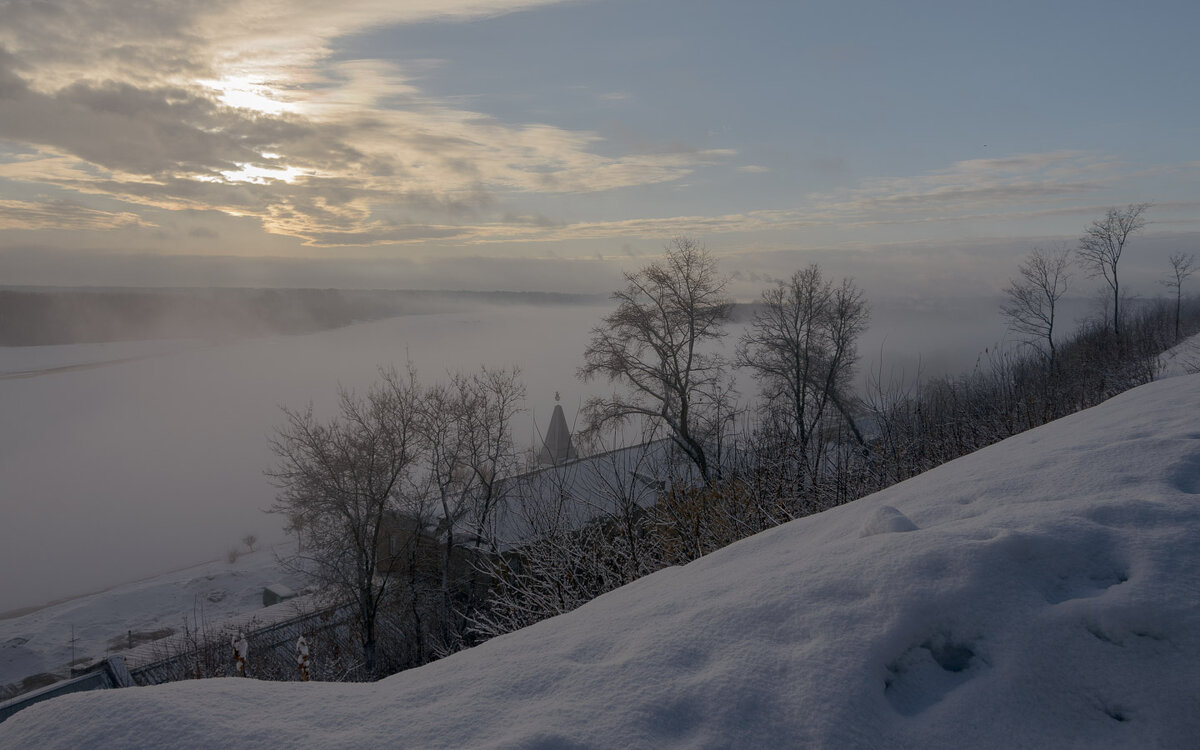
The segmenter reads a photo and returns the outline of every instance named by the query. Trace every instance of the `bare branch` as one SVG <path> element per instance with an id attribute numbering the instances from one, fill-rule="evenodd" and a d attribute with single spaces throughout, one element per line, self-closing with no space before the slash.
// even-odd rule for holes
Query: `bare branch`
<path id="1" fill-rule="evenodd" d="M 271 512 L 283 513 L 301 540 L 304 558 L 313 563 L 305 569 L 338 598 L 354 604 L 363 639 L 364 659 L 368 673 L 374 669 L 375 620 L 389 581 L 387 567 L 378 564 L 381 537 L 387 513 L 404 494 L 402 488 L 421 448 L 416 430 L 415 385 L 394 379 L 360 397 L 343 389 L 340 393 L 338 416 L 324 424 L 313 416 L 311 405 L 303 411 L 284 410 L 285 424 L 277 430 L 270 443 L 279 463 L 266 473 L 280 490 Z"/>
<path id="2" fill-rule="evenodd" d="M 762 386 L 768 414 L 787 414 L 778 425 L 787 432 L 811 478 L 815 478 L 817 457 L 810 449 L 816 432 L 829 413 L 830 405 L 859 434 L 844 406 L 849 400 L 845 395 L 857 360 L 856 341 L 869 321 L 869 311 L 861 290 L 848 278 L 837 287 L 823 277 L 819 266 L 813 264 L 794 273 L 790 279 L 764 291 L 753 323 L 739 342 L 738 364 L 750 368 Z"/>
<path id="3" fill-rule="evenodd" d="M 1172 267 L 1170 275 L 1162 283 L 1175 292 L 1174 331 L 1174 339 L 1177 344 L 1180 339 L 1181 331 L 1182 289 L 1184 281 L 1194 273 L 1196 269 L 1195 263 L 1196 259 L 1194 254 L 1181 253 L 1172 254 L 1169 259 Z"/>
<path id="4" fill-rule="evenodd" d="M 1064 245 L 1053 251 L 1035 248 L 1019 268 L 1020 278 L 1012 280 L 1006 290 L 1006 300 L 1001 307 L 1001 313 L 1008 321 L 1011 330 L 1029 337 L 1040 344 L 1044 341 L 1049 362 L 1052 367 L 1056 359 L 1055 328 L 1058 303 L 1065 294 L 1070 280 L 1070 250 Z"/>
<path id="5" fill-rule="evenodd" d="M 691 459 L 706 482 L 712 471 L 710 456 L 731 396 L 727 383 L 727 363 L 724 357 L 704 347 L 722 338 L 732 304 L 725 295 L 726 280 L 718 274 L 716 261 L 705 249 L 689 238 L 677 238 L 666 250 L 665 259 L 626 276 L 627 287 L 611 295 L 618 307 L 592 333 L 578 376 L 586 381 L 601 377 L 624 386 L 627 392 L 589 400 L 584 409 L 590 434 L 638 415 L 667 424 L 676 445 Z"/>
<path id="6" fill-rule="evenodd" d="M 1146 221 L 1143 216 L 1150 203 L 1129 204 L 1125 209 L 1109 208 L 1104 219 L 1094 221 L 1088 226 L 1080 239 L 1076 254 L 1087 273 L 1093 277 L 1103 277 L 1113 293 L 1113 321 L 1114 333 L 1120 335 L 1120 304 L 1121 298 L 1118 275 L 1118 265 L 1125 246 L 1130 235 L 1146 226 Z"/>

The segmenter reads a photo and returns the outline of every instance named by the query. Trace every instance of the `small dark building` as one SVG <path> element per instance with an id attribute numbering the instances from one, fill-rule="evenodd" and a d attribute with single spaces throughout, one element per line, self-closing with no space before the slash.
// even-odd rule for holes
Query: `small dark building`
<path id="1" fill-rule="evenodd" d="M 262 603 L 264 607 L 271 606 L 296 597 L 298 594 L 285 585 L 278 583 L 273 583 L 264 587 L 262 595 Z"/>

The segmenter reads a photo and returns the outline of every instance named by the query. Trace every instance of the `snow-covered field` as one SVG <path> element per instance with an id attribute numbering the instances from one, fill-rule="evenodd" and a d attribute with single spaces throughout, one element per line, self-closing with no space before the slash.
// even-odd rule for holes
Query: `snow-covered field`
<path id="1" fill-rule="evenodd" d="M 71 695 L 33 706 L 0 725 L 2 747 L 454 747 L 1157 748 L 1196 748 L 1200 727 L 1200 376 L 1181 376 L 1135 389 L 1092 409 L 1002 442 L 860 501 L 759 534 L 684 567 L 668 569 L 612 592 L 577 610 L 433 664 L 372 684 L 263 683 L 244 679 L 222 679 Z"/>
<path id="2" fill-rule="evenodd" d="M 252 553 L 243 548 L 235 562 L 221 559 L 46 607 L 24 616 L 0 620 L 0 686 L 19 682 L 28 676 L 45 672 L 65 676 L 72 658 L 83 665 L 116 653 L 128 653 L 131 638 L 136 646 L 153 638 L 165 638 L 169 632 L 182 633 L 188 625 L 194 630 L 198 623 L 213 626 L 233 617 L 254 612 L 262 607 L 262 590 L 267 584 L 282 583 L 298 592 L 303 586 L 303 580 L 278 568 L 274 549 L 259 547 Z M 294 545 L 285 545 L 278 550 L 283 553 L 294 552 Z"/>

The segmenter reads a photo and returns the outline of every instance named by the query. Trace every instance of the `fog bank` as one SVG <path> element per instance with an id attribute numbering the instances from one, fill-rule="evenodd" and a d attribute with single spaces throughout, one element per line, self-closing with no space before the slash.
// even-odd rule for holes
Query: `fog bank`
<path id="1" fill-rule="evenodd" d="M 531 446 L 548 421 L 558 391 L 570 422 L 587 396 L 611 389 L 606 383 L 582 384 L 574 377 L 591 330 L 612 305 L 479 305 L 470 310 L 403 316 L 302 335 L 260 337 L 222 343 L 183 340 L 0 348 L 0 567 L 20 573 L 0 577 L 0 612 L 73 595 L 221 556 L 249 531 L 269 543 L 282 538 L 282 518 L 264 513 L 275 493 L 262 472 L 274 461 L 266 440 L 280 420 L 279 405 L 302 407 L 311 401 L 319 414 L 333 413 L 339 385 L 362 390 L 376 380 L 378 367 L 413 362 L 426 383 L 453 369 L 473 369 L 480 365 L 520 367 L 528 390 L 527 410 L 513 425 L 518 446 Z M 995 299 L 922 303 L 880 302 L 874 306 L 872 325 L 861 341 L 862 372 L 909 378 L 970 369 L 983 351 L 1004 337 Z M 746 402 L 753 398 L 754 382 L 742 373 L 737 382 Z M 732 325 L 726 344 L 731 347 L 741 328 Z"/>

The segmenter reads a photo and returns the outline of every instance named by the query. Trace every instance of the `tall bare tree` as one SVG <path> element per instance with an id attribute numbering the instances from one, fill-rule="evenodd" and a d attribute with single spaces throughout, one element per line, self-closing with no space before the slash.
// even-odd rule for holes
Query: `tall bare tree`
<path id="1" fill-rule="evenodd" d="M 1194 254 L 1175 253 L 1170 256 L 1171 271 L 1167 278 L 1162 283 L 1174 292 L 1175 298 L 1174 323 L 1174 339 L 1177 344 L 1180 337 L 1181 306 L 1183 282 L 1196 271 L 1196 259 Z"/>
<path id="2" fill-rule="evenodd" d="M 850 279 L 844 279 L 839 287 L 824 278 L 818 265 L 814 264 L 794 272 L 790 279 L 764 291 L 753 322 L 740 341 L 737 364 L 751 369 L 762 388 L 768 411 L 787 414 L 786 427 L 799 452 L 799 456 L 811 473 L 816 471 L 811 450 L 815 434 L 828 413 L 834 409 L 845 418 L 862 442 L 847 406 L 846 394 L 857 358 L 856 341 L 868 323 L 869 311 L 862 292 Z"/>
<path id="3" fill-rule="evenodd" d="M 1109 208 L 1104 219 L 1093 221 L 1086 229 L 1079 241 L 1077 256 L 1089 275 L 1103 277 L 1112 291 L 1113 332 L 1119 337 L 1121 317 L 1120 302 L 1121 298 L 1118 274 L 1118 265 L 1125 246 L 1131 234 L 1145 227 L 1146 221 L 1143 216 L 1150 203 L 1131 204 L 1124 208 Z"/>
<path id="4" fill-rule="evenodd" d="M 495 519 L 497 506 L 507 498 L 510 478 L 517 471 L 518 455 L 512 439 L 511 424 L 513 417 L 524 409 L 525 390 L 518 368 L 490 368 L 485 366 L 470 375 L 458 374 L 452 380 L 452 386 L 459 392 L 459 400 L 465 409 L 464 425 L 468 439 L 463 469 L 473 480 L 474 487 L 469 500 L 465 543 L 473 548 L 472 559 L 479 560 L 481 547 L 494 554 L 498 552 Z M 481 569 L 473 563 L 466 572 L 467 580 L 458 587 L 464 596 L 460 604 L 451 614 L 449 647 L 458 648 L 479 603 Z M 452 536 L 447 535 L 447 561 L 453 562 Z"/>
<path id="5" fill-rule="evenodd" d="M 511 419 L 521 408 L 525 392 L 516 370 L 484 368 L 473 374 L 453 373 L 447 383 L 440 383 L 426 389 L 421 396 L 419 430 L 424 439 L 427 482 L 440 509 L 438 537 L 442 547 L 440 599 L 444 650 L 454 650 L 465 625 L 451 600 L 461 589 L 461 574 L 472 576 L 474 569 L 463 560 L 460 548 L 465 543 L 477 546 L 491 543 L 485 539 L 493 510 L 500 497 L 501 482 L 517 462 L 510 431 Z M 469 610 L 472 601 L 473 585 L 468 585 L 465 593 Z"/>
<path id="6" fill-rule="evenodd" d="M 585 382 L 601 376 L 624 387 L 624 392 L 588 400 L 584 410 L 589 432 L 639 415 L 666 425 L 677 447 L 691 460 L 706 483 L 718 469 L 712 460 L 723 424 L 730 416 L 731 389 L 725 356 L 706 348 L 722 339 L 732 303 L 725 295 L 726 281 L 718 272 L 716 261 L 701 245 L 688 238 L 676 238 L 666 249 L 665 259 L 625 275 L 626 288 L 611 295 L 618 307 L 593 332 L 578 374 Z"/>
<path id="7" fill-rule="evenodd" d="M 474 496 L 471 512 L 474 543 L 487 545 L 494 553 L 496 540 L 489 527 L 496 505 L 503 500 L 505 478 L 517 472 L 518 456 L 511 434 L 512 419 L 523 410 L 526 391 L 518 368 L 490 368 L 485 366 L 469 376 L 459 375 L 455 378 L 456 387 L 465 393 L 464 400 L 468 404 L 467 425 L 471 438 L 465 464 L 476 480 L 478 489 Z"/>
<path id="8" fill-rule="evenodd" d="M 1065 244 L 1053 251 L 1046 251 L 1036 247 L 1019 267 L 1020 278 L 1011 280 L 1005 291 L 1006 299 L 1001 306 L 1001 313 L 1007 319 L 1010 329 L 1044 343 L 1049 366 L 1054 367 L 1056 361 L 1055 328 L 1059 302 L 1066 292 L 1070 279 L 1071 250 Z"/>
<path id="9" fill-rule="evenodd" d="M 303 543 L 293 562 L 314 578 L 336 600 L 353 603 L 361 633 L 364 668 L 369 675 L 375 670 L 376 618 L 390 583 L 390 568 L 377 565 L 388 513 L 401 502 L 415 497 L 401 490 L 420 452 L 416 384 L 396 377 L 389 387 L 373 387 L 363 398 L 344 390 L 340 392 L 339 414 L 327 422 L 315 418 L 311 406 L 299 412 L 284 408 L 285 421 L 269 443 L 279 462 L 266 473 L 280 490 L 270 511 L 284 514 Z"/>

